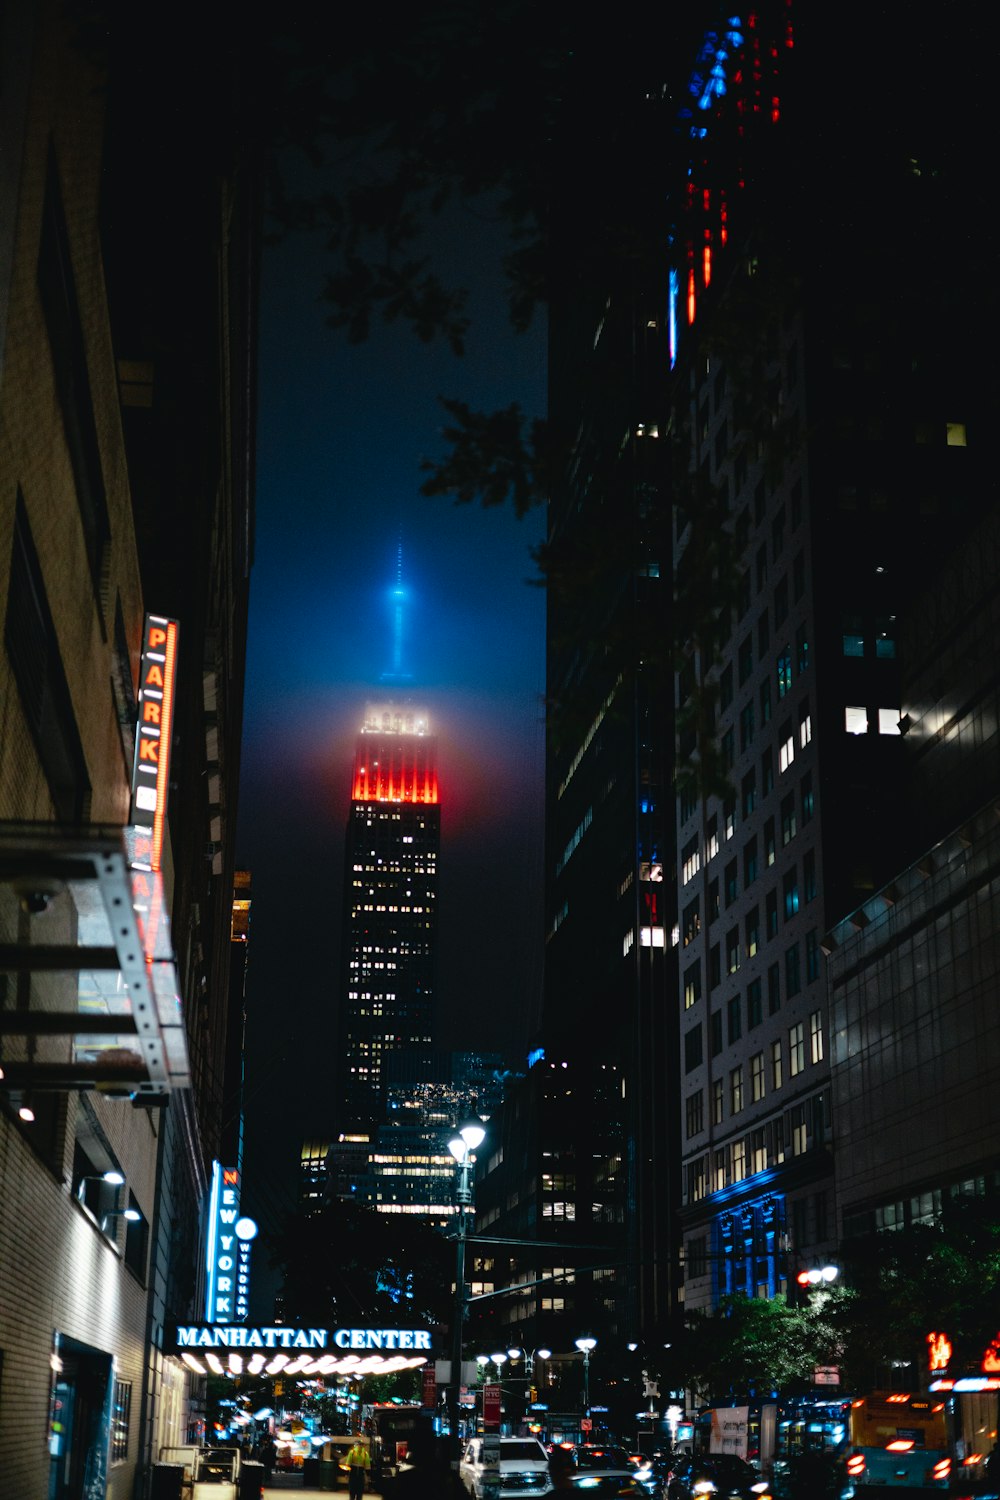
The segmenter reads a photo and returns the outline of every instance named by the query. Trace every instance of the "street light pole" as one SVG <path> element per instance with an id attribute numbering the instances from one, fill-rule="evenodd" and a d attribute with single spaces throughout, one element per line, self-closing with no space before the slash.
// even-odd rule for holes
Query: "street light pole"
<path id="1" fill-rule="evenodd" d="M 575 1340 L 576 1347 L 582 1351 L 584 1363 L 584 1380 L 583 1393 L 584 1414 L 589 1424 L 591 1415 L 590 1408 L 589 1375 L 589 1367 L 590 1353 L 596 1346 L 597 1340 L 591 1337 L 582 1337 Z"/>
<path id="2" fill-rule="evenodd" d="M 458 1134 L 449 1142 L 449 1150 L 458 1164 L 458 1180 L 456 1189 L 457 1213 L 456 1258 L 451 1373 L 449 1388 L 449 1446 L 452 1468 L 457 1472 L 460 1459 L 459 1408 L 464 1320 L 466 1313 L 467 1293 L 465 1272 L 467 1213 L 472 1203 L 470 1179 L 474 1153 L 485 1137 L 485 1131 L 479 1121 L 471 1121 L 459 1128 Z"/>

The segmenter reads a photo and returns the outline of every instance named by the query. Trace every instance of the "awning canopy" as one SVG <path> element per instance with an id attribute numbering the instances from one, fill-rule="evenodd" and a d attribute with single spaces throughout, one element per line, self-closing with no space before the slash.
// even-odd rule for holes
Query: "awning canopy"
<path id="1" fill-rule="evenodd" d="M 184 1021 L 161 876 L 148 865 L 148 833 L 134 828 L 67 828 L 56 825 L 0 821 L 0 1090 L 66 1091 L 93 1088 L 113 1096 L 160 1095 L 190 1084 Z"/>

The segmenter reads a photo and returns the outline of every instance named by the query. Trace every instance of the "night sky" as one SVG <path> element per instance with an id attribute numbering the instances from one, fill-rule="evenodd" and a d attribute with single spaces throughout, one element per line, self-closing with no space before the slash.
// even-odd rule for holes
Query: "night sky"
<path id="1" fill-rule="evenodd" d="M 292 1202 L 300 1140 L 326 1135 L 331 1107 L 344 838 L 354 740 L 367 698 L 380 696 L 379 677 L 392 663 L 391 600 L 400 537 L 408 593 L 403 662 L 439 736 L 442 831 L 439 1004 L 440 1042 L 447 1047 L 484 1046 L 523 1054 L 541 985 L 544 635 L 544 598 L 529 551 L 543 533 L 541 511 L 519 523 L 507 508 L 484 510 L 420 496 L 420 459 L 440 454 L 446 415 L 435 398 L 454 395 L 483 410 L 518 401 L 533 415 L 545 410 L 544 327 L 518 337 L 508 329 L 500 271 L 502 227 L 480 208 L 454 211 L 434 233 L 437 262 L 474 287 L 473 323 L 465 357 L 419 341 L 407 325 L 378 323 L 367 343 L 353 346 L 324 323 L 322 244 L 300 236 L 266 250 L 262 286 L 255 562 L 252 577 L 237 863 L 253 873 L 253 898 L 248 980 L 247 1121 L 244 1172 L 246 1209 L 266 1221 Z"/>

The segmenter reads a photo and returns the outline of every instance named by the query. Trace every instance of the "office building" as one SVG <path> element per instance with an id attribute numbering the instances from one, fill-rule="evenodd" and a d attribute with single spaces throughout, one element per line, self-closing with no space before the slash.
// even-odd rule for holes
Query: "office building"
<path id="1" fill-rule="evenodd" d="M 834 115 L 823 79 L 835 40 L 822 18 L 776 5 L 712 33 L 701 54 L 688 114 L 689 171 L 679 196 L 668 314 L 671 347 L 678 742 L 677 852 L 685 1305 L 712 1308 L 725 1293 L 774 1296 L 794 1272 L 834 1255 L 838 1232 L 833 1179 L 844 1152 L 830 1085 L 831 1025 L 823 948 L 825 933 L 893 876 L 911 842 L 899 643 L 923 597 L 948 585 L 937 570 L 942 536 L 970 528 L 987 487 L 982 442 L 990 390 L 974 332 L 974 274 L 959 287 L 938 253 L 942 237 L 972 223 L 975 175 L 958 132 L 930 130 L 917 78 L 927 75 L 927 38 L 889 36 L 867 27 L 865 45 L 842 55 L 839 82 L 867 107 Z M 887 47 L 897 59 L 889 77 L 878 69 Z"/>
<path id="2" fill-rule="evenodd" d="M 151 53 L 141 18 L 118 9 L 84 38 L 81 19 L 56 5 L 12 4 L 0 16 L 0 703 L 0 1467 L 3 1490 L 24 1500 L 69 1500 L 89 1492 L 132 1500 L 160 1446 L 197 1438 L 199 1413 L 190 1375 L 162 1353 L 166 1323 L 198 1316 L 207 1172 L 220 1138 L 246 609 L 252 528 L 253 176 L 237 142 L 233 40 L 207 23 L 191 56 L 183 27 L 164 33 Z M 181 94 L 213 102 L 196 116 L 174 108 Z"/>
<path id="3" fill-rule="evenodd" d="M 356 1134 L 380 1123 L 385 1109 L 385 1071 L 389 1057 L 399 1050 L 430 1047 L 433 1034 L 437 880 L 440 845 L 440 810 L 435 741 L 425 710 L 388 698 L 368 704 L 356 743 L 345 849 L 345 894 L 339 999 L 338 1082 L 334 1122 L 339 1133 Z"/>

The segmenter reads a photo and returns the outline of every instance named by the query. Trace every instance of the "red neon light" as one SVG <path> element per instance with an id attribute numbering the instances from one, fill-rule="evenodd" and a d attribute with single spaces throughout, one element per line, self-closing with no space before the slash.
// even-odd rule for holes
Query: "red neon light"
<path id="1" fill-rule="evenodd" d="M 175 671 L 177 628 L 175 623 L 169 622 L 166 629 L 163 695 L 161 711 L 158 770 L 156 780 L 156 810 L 154 814 L 150 865 L 155 872 L 161 869 L 162 851 L 172 735 L 173 696 Z"/>
<path id="2" fill-rule="evenodd" d="M 694 323 L 696 311 L 695 288 L 695 274 L 693 268 L 689 270 L 688 281 L 687 310 L 688 321 L 690 325 Z"/>
<path id="3" fill-rule="evenodd" d="M 439 790 L 432 743 L 417 737 L 386 738 L 374 736 L 362 738 L 357 745 L 352 786 L 352 802 L 383 802 L 434 805 L 439 802 Z"/>

